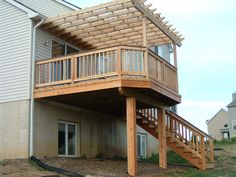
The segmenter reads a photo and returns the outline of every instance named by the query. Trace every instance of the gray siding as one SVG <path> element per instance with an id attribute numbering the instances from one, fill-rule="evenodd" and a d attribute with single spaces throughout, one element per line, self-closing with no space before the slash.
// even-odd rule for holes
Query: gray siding
<path id="1" fill-rule="evenodd" d="M 29 98 L 29 83 L 30 47 L 30 26 L 31 24 L 30 19 L 27 18 L 27 14 L 19 9 L 15 7 L 3 0 L 0 0 L 0 39 L 1 43 L 0 48 L 0 103 L 4 102 L 27 99 Z"/>
<path id="2" fill-rule="evenodd" d="M 50 58 L 51 56 L 51 35 L 48 33 L 42 30 L 38 29 L 36 33 L 36 46 L 35 59 L 37 60 Z M 48 45 L 45 45 L 45 42 L 48 42 Z"/>
<path id="3" fill-rule="evenodd" d="M 68 12 L 73 11 L 71 8 L 67 7 L 64 5 L 55 1 L 56 0 L 17 0 L 20 2 L 29 7 L 42 14 L 46 16 L 54 16 L 59 14 Z"/>

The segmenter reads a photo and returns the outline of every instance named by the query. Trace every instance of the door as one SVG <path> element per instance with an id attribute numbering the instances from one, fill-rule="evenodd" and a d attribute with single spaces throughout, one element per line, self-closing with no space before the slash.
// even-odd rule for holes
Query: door
<path id="1" fill-rule="evenodd" d="M 138 158 L 146 158 L 146 135 L 144 134 L 138 134 L 137 137 L 137 146 L 138 150 L 137 148 L 138 154 Z"/>
<path id="2" fill-rule="evenodd" d="M 60 121 L 58 124 L 58 155 L 67 156 L 77 156 L 77 124 L 68 122 L 64 122 Z"/>

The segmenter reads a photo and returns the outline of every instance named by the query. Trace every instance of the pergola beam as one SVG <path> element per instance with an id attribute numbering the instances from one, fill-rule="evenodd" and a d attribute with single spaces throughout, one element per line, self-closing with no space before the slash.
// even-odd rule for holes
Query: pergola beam
<path id="1" fill-rule="evenodd" d="M 146 9 L 136 0 L 132 0 L 132 1 L 138 10 L 143 14 L 154 24 L 165 34 L 171 38 L 177 45 L 178 43 L 178 47 L 179 46 L 183 45 L 181 44 L 181 40 L 178 39 L 173 33 L 169 32 L 167 28 L 163 26 L 162 22 L 163 21 L 159 20 L 152 15 L 154 14 L 152 14 Z"/>
<path id="2" fill-rule="evenodd" d="M 77 43 L 77 48 L 82 46 L 87 49 L 96 48 L 103 48 L 108 45 L 111 46 L 116 46 L 119 44 L 126 45 L 128 44 L 148 47 L 156 45 L 175 43 L 180 46 L 183 38 L 168 24 L 168 21 L 163 21 L 165 17 L 161 17 L 160 14 L 154 14 L 155 9 L 148 9 L 152 6 L 143 4 L 146 0 L 116 0 L 111 2 L 102 4 L 96 6 L 57 16 L 48 18 L 43 26 L 44 29 L 50 33 L 67 41 L 72 40 L 73 44 Z"/>

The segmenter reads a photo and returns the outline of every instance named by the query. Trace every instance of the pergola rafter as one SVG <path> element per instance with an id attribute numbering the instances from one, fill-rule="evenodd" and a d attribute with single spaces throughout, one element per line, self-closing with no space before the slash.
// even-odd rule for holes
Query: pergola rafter
<path id="1" fill-rule="evenodd" d="M 146 0 L 115 0 L 110 2 L 87 8 L 53 17 L 50 17 L 44 22 L 43 29 L 54 35 L 64 39 L 69 42 L 71 42 L 75 45 L 86 49 L 99 48 L 103 48 L 107 46 L 128 45 L 126 44 L 132 45 L 143 46 L 145 43 L 148 46 L 167 44 L 174 43 L 180 46 L 183 39 L 167 21 L 164 21 L 164 17 L 161 17 L 159 13 L 155 13 L 156 9 L 150 4 L 144 4 Z M 143 18 L 146 19 L 144 24 Z M 144 38 L 144 30 L 146 36 Z"/>

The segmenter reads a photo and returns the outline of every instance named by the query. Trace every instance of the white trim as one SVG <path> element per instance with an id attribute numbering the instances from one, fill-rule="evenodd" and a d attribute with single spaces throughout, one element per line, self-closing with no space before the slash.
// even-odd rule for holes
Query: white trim
<path id="1" fill-rule="evenodd" d="M 61 0 L 54 0 L 57 2 L 61 4 L 74 10 L 78 10 L 81 9 L 65 1 Z"/>
<path id="2" fill-rule="evenodd" d="M 40 14 L 21 4 L 16 1 L 12 0 L 6 0 L 7 2 L 24 11 L 28 14 L 28 18 L 33 18 L 39 16 Z"/>

